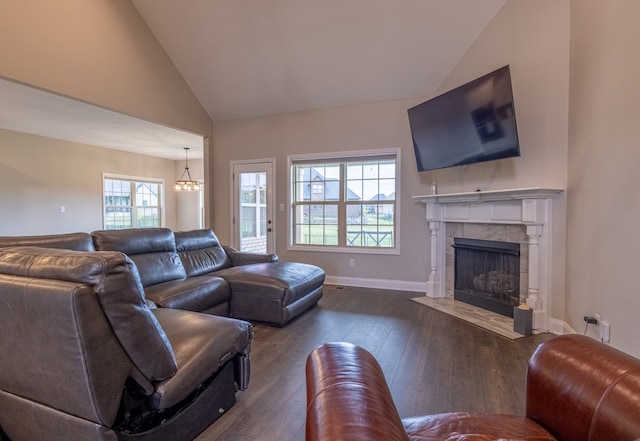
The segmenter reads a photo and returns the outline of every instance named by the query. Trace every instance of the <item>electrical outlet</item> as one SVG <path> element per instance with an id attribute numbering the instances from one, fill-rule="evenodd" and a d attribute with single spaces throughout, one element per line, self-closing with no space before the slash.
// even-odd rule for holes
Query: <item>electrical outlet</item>
<path id="1" fill-rule="evenodd" d="M 350 258 L 349 261 L 349 267 L 353 268 L 354 266 L 355 268 L 355 260 L 354 258 Z"/>
<path id="2" fill-rule="evenodd" d="M 605 321 L 600 321 L 599 332 L 601 341 L 605 343 L 609 343 L 610 339 L 610 326 L 609 322 Z"/>

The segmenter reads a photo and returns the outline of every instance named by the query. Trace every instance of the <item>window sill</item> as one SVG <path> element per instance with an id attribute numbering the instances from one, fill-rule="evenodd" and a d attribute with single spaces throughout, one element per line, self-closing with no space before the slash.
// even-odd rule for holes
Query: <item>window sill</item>
<path id="1" fill-rule="evenodd" d="M 400 255 L 400 251 L 399 247 L 391 248 L 369 248 L 357 247 L 325 246 L 303 245 L 290 245 L 286 248 L 290 251 L 317 252 L 334 253 L 362 254 L 379 255 Z"/>

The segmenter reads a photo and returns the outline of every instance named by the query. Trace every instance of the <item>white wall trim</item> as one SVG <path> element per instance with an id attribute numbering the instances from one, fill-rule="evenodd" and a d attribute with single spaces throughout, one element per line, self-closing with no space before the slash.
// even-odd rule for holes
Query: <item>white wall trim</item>
<path id="1" fill-rule="evenodd" d="M 334 276 L 326 275 L 325 284 L 351 286 L 367 288 L 392 289 L 397 290 L 415 292 L 419 292 L 422 296 L 426 290 L 426 282 L 417 282 L 386 279 L 376 279 L 368 278 L 350 277 Z"/>
<path id="2" fill-rule="evenodd" d="M 565 322 L 559 319 L 551 318 L 550 321 L 550 327 L 549 331 L 553 333 L 558 335 L 571 334 L 576 334 L 577 332 L 573 329 Z"/>

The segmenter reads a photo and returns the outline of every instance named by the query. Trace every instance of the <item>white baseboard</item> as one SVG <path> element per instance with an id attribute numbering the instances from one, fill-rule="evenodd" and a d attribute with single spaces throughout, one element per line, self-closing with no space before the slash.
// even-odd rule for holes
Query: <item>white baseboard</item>
<path id="1" fill-rule="evenodd" d="M 570 334 L 574 334 L 577 332 L 571 328 L 567 323 L 561 320 L 552 318 L 550 320 L 550 327 L 549 331 L 553 333 L 559 335 Z"/>
<path id="2" fill-rule="evenodd" d="M 351 286 L 367 288 L 392 289 L 397 290 L 415 292 L 426 293 L 426 282 L 416 282 L 397 280 L 350 277 L 332 276 L 326 275 L 325 284 Z"/>

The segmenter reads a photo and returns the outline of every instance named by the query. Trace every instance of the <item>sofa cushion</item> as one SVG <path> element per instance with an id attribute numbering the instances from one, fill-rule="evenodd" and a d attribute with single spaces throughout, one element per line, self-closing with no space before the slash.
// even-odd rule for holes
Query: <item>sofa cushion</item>
<path id="1" fill-rule="evenodd" d="M 205 311 L 217 305 L 229 302 L 231 294 L 229 285 L 223 278 L 207 275 L 165 282 L 145 288 L 145 293 L 148 299 L 152 301 L 157 305 L 164 308 L 170 308 L 194 311 L 199 312 Z"/>
<path id="2" fill-rule="evenodd" d="M 498 438 L 481 434 L 455 434 L 448 437 L 443 441 L 552 441 L 550 438 L 546 437 L 541 438 L 539 437 L 513 438 L 506 438 L 500 437 Z M 421 441 L 424 438 L 420 438 Z"/>
<path id="3" fill-rule="evenodd" d="M 237 355 L 243 353 L 249 353 L 253 337 L 253 329 L 251 324 L 244 321 L 222 317 L 196 313 L 174 309 L 159 308 L 153 311 L 166 333 L 174 349 L 177 361 L 178 369 L 174 376 L 156 384 L 155 390 L 149 404 L 156 409 L 165 409 L 181 401 L 199 385 L 215 373 L 218 369 Z"/>
<path id="4" fill-rule="evenodd" d="M 498 414 L 486 414 L 459 412 L 452 412 L 433 415 L 408 418 L 403 419 L 403 424 L 411 441 L 511 441 L 557 441 L 554 437 L 542 427 L 526 417 Z"/>
<path id="5" fill-rule="evenodd" d="M 172 230 L 165 228 L 143 228 L 139 229 L 111 230 L 94 231 L 92 234 L 96 250 L 113 251 L 119 251 L 128 255 L 137 266 L 143 286 L 146 287 L 172 280 L 182 279 L 187 276 L 176 250 L 174 234 Z"/>
<path id="6" fill-rule="evenodd" d="M 233 264 L 212 230 L 208 229 L 175 232 L 175 241 L 177 250 L 188 277 L 201 275 L 229 267 Z"/>
<path id="7" fill-rule="evenodd" d="M 48 248 L 67 249 L 81 251 L 95 251 L 92 236 L 87 233 L 78 232 L 78 233 L 57 234 L 36 236 L 10 236 L 0 237 L 0 248 L 18 246 L 34 246 Z"/>
<path id="8" fill-rule="evenodd" d="M 146 303 L 143 290 L 136 267 L 127 256 L 119 252 L 87 252 L 30 247 L 0 248 L 0 273 L 39 279 L 49 279 L 76 282 L 91 286 L 97 295 L 101 306 L 117 337 L 131 359 L 142 374 L 150 380 L 161 380 L 173 375 L 176 370 L 176 360 L 170 343 L 165 333 Z"/>
<path id="9" fill-rule="evenodd" d="M 316 266 L 308 264 L 295 262 L 275 262 L 273 263 L 262 263 L 228 268 L 216 272 L 215 275 L 224 278 L 230 283 L 232 291 L 257 292 L 263 297 L 279 300 L 283 300 L 288 304 L 294 302 L 323 284 L 325 279 L 325 274 L 323 270 Z M 287 297 L 284 300 L 283 295 Z"/>
<path id="10" fill-rule="evenodd" d="M 258 320 L 282 325 L 307 308 L 318 301 L 322 294 L 322 288 L 325 278 L 325 272 L 317 266 L 294 262 L 274 262 L 248 265 L 228 268 L 212 273 L 225 279 L 229 282 L 232 291 L 230 311 L 230 316 L 251 320 Z M 289 310 L 289 306 L 300 305 L 301 309 Z"/>

